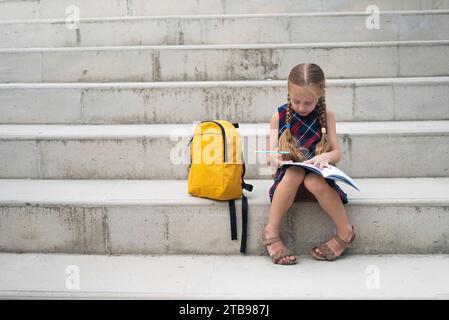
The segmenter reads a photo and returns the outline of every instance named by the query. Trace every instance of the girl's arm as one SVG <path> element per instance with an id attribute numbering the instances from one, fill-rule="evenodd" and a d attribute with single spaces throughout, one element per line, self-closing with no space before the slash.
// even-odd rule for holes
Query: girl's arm
<path id="1" fill-rule="evenodd" d="M 278 151 L 278 137 L 279 121 L 279 117 L 278 112 L 275 112 L 272 117 L 270 123 L 270 127 L 269 150 L 272 151 Z M 267 154 L 266 161 L 267 159 L 267 165 L 275 166 L 275 167 L 279 166 L 280 156 L 282 155 L 276 154 Z"/>

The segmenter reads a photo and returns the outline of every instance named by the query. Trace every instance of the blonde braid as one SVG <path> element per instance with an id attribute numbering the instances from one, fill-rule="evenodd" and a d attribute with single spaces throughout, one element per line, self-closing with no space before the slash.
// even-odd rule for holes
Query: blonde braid
<path id="1" fill-rule="evenodd" d="M 307 158 L 303 151 L 297 147 L 297 141 L 291 133 L 291 123 L 293 111 L 291 105 L 290 95 L 289 94 L 287 98 L 288 102 L 288 106 L 286 110 L 286 127 L 279 139 L 279 151 L 289 151 L 289 154 L 282 154 L 282 160 L 285 161 L 292 160 L 296 162 L 301 162 L 307 159 Z"/>
<path id="2" fill-rule="evenodd" d="M 326 102 L 325 101 L 325 92 L 323 88 L 323 94 L 320 98 L 319 101 L 319 105 L 317 106 L 319 109 L 318 122 L 320 126 L 322 137 L 321 135 L 321 140 L 317 145 L 315 151 L 315 155 L 318 155 L 329 151 L 330 150 L 330 146 L 327 128 Z"/>

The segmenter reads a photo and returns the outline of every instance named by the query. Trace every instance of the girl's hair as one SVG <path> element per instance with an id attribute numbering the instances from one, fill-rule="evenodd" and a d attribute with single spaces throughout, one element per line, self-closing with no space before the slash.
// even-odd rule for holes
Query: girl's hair
<path id="1" fill-rule="evenodd" d="M 290 89 L 290 84 L 301 86 L 310 86 L 312 90 L 319 98 L 316 108 L 318 108 L 318 122 L 321 128 L 322 139 L 317 145 L 315 151 L 316 155 L 329 151 L 330 147 L 327 131 L 327 122 L 325 96 L 325 77 L 323 71 L 318 65 L 311 63 L 296 65 L 290 72 L 288 79 L 288 89 Z M 279 151 L 289 151 L 289 154 L 283 154 L 282 160 L 291 160 L 300 162 L 307 159 L 307 149 L 300 148 L 298 149 L 296 140 L 292 135 L 290 130 L 293 111 L 289 94 L 288 95 L 288 107 L 286 111 L 286 121 L 287 127 L 283 132 L 279 139 Z"/>

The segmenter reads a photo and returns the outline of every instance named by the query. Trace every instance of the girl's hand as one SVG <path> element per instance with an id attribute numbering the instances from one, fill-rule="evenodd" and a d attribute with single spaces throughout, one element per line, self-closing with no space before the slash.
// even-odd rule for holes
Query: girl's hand
<path id="1" fill-rule="evenodd" d="M 282 155 L 280 154 L 275 153 L 271 153 L 267 155 L 269 165 L 276 167 L 278 167 L 280 162 L 282 159 Z M 273 150 L 273 151 L 278 152 L 279 150 L 279 148 L 278 147 Z"/>
<path id="2" fill-rule="evenodd" d="M 294 162 L 291 160 L 287 161 L 283 161 L 282 158 L 282 154 L 276 153 L 271 153 L 273 154 L 269 154 L 268 159 L 269 164 L 273 166 L 278 167 L 283 163 L 287 163 Z M 279 148 L 278 147 L 273 150 L 276 152 L 280 151 L 279 150 Z"/>
<path id="3" fill-rule="evenodd" d="M 320 168 L 321 169 L 323 169 L 325 167 L 329 167 L 329 163 L 331 159 L 327 153 L 323 153 L 314 157 L 311 159 L 304 161 L 304 163 L 306 163 L 311 164 Z"/>

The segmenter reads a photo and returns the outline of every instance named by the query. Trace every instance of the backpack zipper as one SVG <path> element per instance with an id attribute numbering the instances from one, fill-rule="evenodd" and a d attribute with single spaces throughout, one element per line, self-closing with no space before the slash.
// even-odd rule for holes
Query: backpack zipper
<path id="1" fill-rule="evenodd" d="M 227 162 L 227 141 L 224 127 L 219 122 L 213 121 L 203 121 L 199 124 L 210 122 L 217 124 L 220 128 L 222 133 L 223 139 L 223 146 L 224 162 Z M 189 147 L 194 137 L 194 135 L 193 135 L 190 140 L 188 144 Z"/>
<path id="2" fill-rule="evenodd" d="M 223 126 L 223 125 L 218 122 L 214 121 L 203 121 L 206 122 L 211 122 L 217 124 L 220 128 L 222 132 L 223 140 L 223 146 L 224 158 L 224 162 L 227 162 L 227 141 L 224 127 Z"/>

